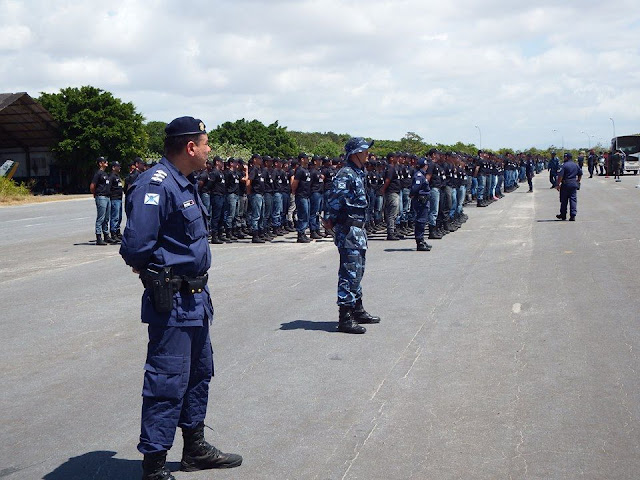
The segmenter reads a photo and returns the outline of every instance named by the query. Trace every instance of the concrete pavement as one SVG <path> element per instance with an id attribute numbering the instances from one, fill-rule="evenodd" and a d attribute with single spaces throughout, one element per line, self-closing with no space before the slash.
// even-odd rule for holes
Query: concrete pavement
<path id="1" fill-rule="evenodd" d="M 384 318 L 361 337 L 335 333 L 337 252 L 330 240 L 299 246 L 291 236 L 268 245 L 239 244 L 212 246 L 214 266 L 210 272 L 216 317 L 211 331 L 217 372 L 211 384 L 207 439 L 223 450 L 243 454 L 243 466 L 227 471 L 176 474 L 176 478 L 281 479 L 635 479 L 640 468 L 639 302 L 640 286 L 640 243 L 637 178 L 626 176 L 621 184 L 599 177 L 582 180 L 577 223 L 555 221 L 559 197 L 543 175 L 536 177 L 533 195 L 521 188 L 487 208 L 467 207 L 470 219 L 460 230 L 434 243 L 432 252 L 415 252 L 414 241 L 389 242 L 371 238 L 364 283 L 365 307 Z M 112 246 L 93 246 L 93 205 L 92 200 L 0 208 L 0 298 L 3 306 L 0 360 L 0 414 L 4 440 L 0 446 L 0 479 L 138 479 L 141 457 L 136 450 L 146 332 L 139 320 L 141 286 Z M 179 433 L 168 460 L 180 460 L 181 440 Z"/>

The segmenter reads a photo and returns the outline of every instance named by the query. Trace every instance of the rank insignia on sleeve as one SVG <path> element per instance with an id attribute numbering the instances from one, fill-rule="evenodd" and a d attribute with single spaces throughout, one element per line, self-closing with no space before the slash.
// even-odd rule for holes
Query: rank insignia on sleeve
<path id="1" fill-rule="evenodd" d="M 346 182 L 338 182 L 337 185 L 338 188 L 341 189 L 346 189 Z"/>
<path id="2" fill-rule="evenodd" d="M 145 195 L 144 204 L 147 205 L 153 205 L 157 206 L 159 205 L 159 201 L 160 195 L 158 194 L 150 193 L 146 193 Z"/>
<path id="3" fill-rule="evenodd" d="M 161 170 L 156 170 L 158 171 L 154 172 L 152 177 L 151 178 L 150 183 L 157 184 L 159 184 L 166 178 L 167 174 L 165 171 Z"/>

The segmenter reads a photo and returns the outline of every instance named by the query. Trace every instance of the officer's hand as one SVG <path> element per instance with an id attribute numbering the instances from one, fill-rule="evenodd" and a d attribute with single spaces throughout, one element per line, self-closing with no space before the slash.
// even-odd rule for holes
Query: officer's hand
<path id="1" fill-rule="evenodd" d="M 136 274 L 139 274 L 140 272 L 140 271 L 132 267 L 132 272 Z"/>
<path id="2" fill-rule="evenodd" d="M 561 187 L 560 186 L 560 185 L 557 185 L 556 188 L 559 192 Z"/>

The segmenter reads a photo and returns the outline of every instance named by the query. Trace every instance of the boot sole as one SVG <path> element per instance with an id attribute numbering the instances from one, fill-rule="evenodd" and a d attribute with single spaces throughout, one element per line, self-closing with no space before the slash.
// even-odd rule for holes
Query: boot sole
<path id="1" fill-rule="evenodd" d="M 204 468 L 200 468 L 196 466 L 192 465 L 186 465 L 181 462 L 180 471 L 189 472 L 201 471 L 205 470 L 218 469 L 225 469 L 239 467 L 242 463 L 242 459 L 234 463 L 226 464 L 216 465 Z"/>

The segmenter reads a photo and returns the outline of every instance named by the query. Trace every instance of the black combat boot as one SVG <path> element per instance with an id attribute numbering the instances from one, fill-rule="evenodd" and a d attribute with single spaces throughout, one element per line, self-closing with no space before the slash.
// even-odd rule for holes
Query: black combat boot
<path id="1" fill-rule="evenodd" d="M 258 231 L 254 231 L 252 235 L 252 243 L 258 243 L 260 244 L 265 243 L 265 240 L 261 238 Z"/>
<path id="2" fill-rule="evenodd" d="M 142 480 L 175 480 L 175 478 L 165 466 L 167 453 L 166 451 L 149 454 L 145 454 L 142 464 L 143 471 Z"/>
<path id="3" fill-rule="evenodd" d="M 232 229 L 227 228 L 226 231 L 226 235 L 229 240 L 233 242 L 237 241 L 237 237 L 234 234 Z"/>
<path id="4" fill-rule="evenodd" d="M 224 244 L 224 241 L 218 237 L 217 232 L 213 232 L 212 235 L 211 240 L 211 244 Z"/>
<path id="5" fill-rule="evenodd" d="M 308 238 L 304 232 L 299 232 L 297 238 L 297 243 L 310 243 L 311 240 Z"/>
<path id="6" fill-rule="evenodd" d="M 314 230 L 315 231 L 311 231 L 311 233 L 310 238 L 316 240 L 324 238 L 324 237 L 319 234 L 319 232 Z"/>
<path id="7" fill-rule="evenodd" d="M 96 245 L 103 245 L 101 246 L 107 245 L 107 242 L 104 241 L 101 234 L 96 234 Z"/>
<path id="8" fill-rule="evenodd" d="M 236 228 L 234 234 L 237 239 L 244 239 L 246 238 L 244 234 L 240 228 Z"/>
<path id="9" fill-rule="evenodd" d="M 122 239 L 122 235 L 120 231 L 120 229 L 118 229 L 114 234 L 114 236 L 118 238 L 120 240 Z"/>
<path id="10" fill-rule="evenodd" d="M 118 239 L 117 238 L 112 236 L 108 233 L 104 233 L 104 240 L 109 244 L 118 244 L 120 243 Z"/>
<path id="11" fill-rule="evenodd" d="M 360 324 L 369 324 L 380 323 L 381 320 L 380 317 L 370 315 L 370 314 L 363 309 L 362 299 L 357 299 L 352 314 L 354 321 Z"/>
<path id="12" fill-rule="evenodd" d="M 195 471 L 211 469 L 232 468 L 241 465 L 242 461 L 242 457 L 236 454 L 224 453 L 208 443 L 204 437 L 204 423 L 192 429 L 183 428 L 183 434 L 184 444 L 180 470 L 183 471 Z"/>
<path id="13" fill-rule="evenodd" d="M 477 203 L 477 207 L 486 207 L 487 205 L 484 200 L 478 200 Z"/>
<path id="14" fill-rule="evenodd" d="M 339 305 L 339 316 L 338 331 L 345 333 L 362 334 L 366 332 L 366 328 L 359 325 L 354 319 L 352 314 L 353 310 L 353 307 L 343 305 Z"/>
<path id="15" fill-rule="evenodd" d="M 430 251 L 431 249 L 431 245 L 427 244 L 424 240 L 418 240 L 420 241 L 416 241 L 417 247 L 417 251 Z"/>
<path id="16" fill-rule="evenodd" d="M 431 239 L 442 239 L 442 235 L 440 234 L 435 226 L 431 226 L 430 224 L 429 229 L 429 234 L 428 238 Z"/>

